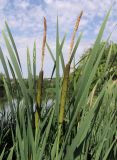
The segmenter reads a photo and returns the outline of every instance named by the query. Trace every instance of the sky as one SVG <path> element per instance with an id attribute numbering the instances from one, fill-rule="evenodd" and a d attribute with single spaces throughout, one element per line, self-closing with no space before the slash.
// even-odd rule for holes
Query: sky
<path id="1" fill-rule="evenodd" d="M 67 35 L 65 44 L 63 50 L 63 55 L 67 64 L 68 53 L 70 41 L 76 19 L 79 14 L 83 9 L 83 16 L 79 28 L 77 36 L 83 31 L 83 36 L 80 44 L 76 54 L 76 63 L 81 56 L 89 47 L 93 45 L 99 30 L 102 22 L 107 12 L 112 5 L 112 9 L 111 14 L 108 21 L 103 39 L 106 39 L 110 32 L 113 31 L 111 38 L 112 41 L 117 42 L 117 28 L 115 27 L 117 23 L 117 0 L 102 0 L 101 2 L 98 0 L 0 0 L 0 45 L 4 53 L 4 57 L 9 57 L 3 38 L 2 33 L 2 29 L 6 31 L 4 22 L 7 21 L 10 28 L 15 41 L 23 68 L 23 74 L 26 78 L 27 74 L 26 53 L 27 46 L 29 48 L 32 61 L 32 52 L 34 41 L 36 41 L 37 51 L 37 74 L 39 73 L 41 60 L 41 48 L 42 44 L 43 26 L 43 18 L 45 15 L 47 22 L 47 41 L 52 49 L 54 56 L 56 55 L 55 47 L 56 35 L 56 20 L 58 15 L 59 22 L 60 38 L 62 38 L 66 32 L 66 36 Z M 44 73 L 45 77 L 49 77 L 51 74 L 53 63 L 47 49 L 46 50 L 45 54 Z M 2 66 L 0 62 L 0 72 L 3 72 Z"/>

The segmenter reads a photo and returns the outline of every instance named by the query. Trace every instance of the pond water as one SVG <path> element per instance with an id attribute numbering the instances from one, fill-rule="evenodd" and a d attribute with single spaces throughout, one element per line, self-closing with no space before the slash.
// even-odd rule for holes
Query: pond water
<path id="1" fill-rule="evenodd" d="M 6 98 L 0 98 L 0 111 L 4 109 L 2 108 L 4 108 L 8 107 L 8 103 Z"/>
<path id="2" fill-rule="evenodd" d="M 8 102 L 6 98 L 0 98 L 0 119 L 2 114 L 4 111 L 6 115 L 10 113 L 10 107 Z M 44 106 L 47 110 L 48 109 L 52 106 L 53 102 L 53 100 L 51 99 L 47 99 L 49 100 L 45 103 L 46 102 L 42 102 L 43 104 L 43 108 Z M 16 103 L 17 103 L 16 99 L 14 99 L 13 102 Z M 35 111 L 35 103 L 33 107 L 34 109 Z M 17 106 L 17 105 L 16 104 L 16 106 Z"/>
<path id="3" fill-rule="evenodd" d="M 9 113 L 10 111 L 10 110 L 7 100 L 4 98 L 0 98 L 0 120 L 4 113 L 5 113 L 5 116 L 8 115 L 6 113 Z"/>

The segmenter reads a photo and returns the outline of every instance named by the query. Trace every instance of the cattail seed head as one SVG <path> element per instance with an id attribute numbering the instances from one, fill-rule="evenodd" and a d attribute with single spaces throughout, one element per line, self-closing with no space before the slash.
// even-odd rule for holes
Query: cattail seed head
<path id="1" fill-rule="evenodd" d="M 41 118 L 41 109 L 42 95 L 43 81 L 43 71 L 41 70 L 39 74 L 39 77 L 37 87 L 37 91 L 36 102 L 36 106 L 35 119 L 35 127 L 37 128 L 39 121 Z"/>
<path id="2" fill-rule="evenodd" d="M 41 70 L 39 74 L 39 77 L 37 87 L 37 110 L 39 110 L 41 105 L 42 94 L 43 82 L 43 71 Z"/>
<path id="3" fill-rule="evenodd" d="M 67 97 L 68 86 L 69 78 L 70 67 L 70 63 L 68 63 L 65 68 L 64 73 L 63 81 L 61 95 L 60 108 L 59 119 L 59 123 L 62 124 L 64 119 L 64 115 L 65 105 Z"/>

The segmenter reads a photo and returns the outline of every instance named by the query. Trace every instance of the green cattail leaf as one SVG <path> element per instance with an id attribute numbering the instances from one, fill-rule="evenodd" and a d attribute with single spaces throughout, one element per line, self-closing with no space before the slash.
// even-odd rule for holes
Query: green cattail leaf
<path id="1" fill-rule="evenodd" d="M 31 67 L 30 55 L 28 47 L 27 49 L 27 63 L 28 77 L 28 81 L 29 89 L 29 93 L 33 98 L 33 79 Z"/>
<path id="2" fill-rule="evenodd" d="M 36 98 L 36 42 L 34 42 L 33 53 L 33 70 L 34 84 L 34 92 Z"/>
<path id="3" fill-rule="evenodd" d="M 8 34 L 13 46 L 14 50 L 16 54 L 17 59 L 20 67 L 22 69 L 20 61 L 19 56 L 15 42 L 12 35 L 9 27 L 6 21 L 5 23 Z"/>
<path id="4" fill-rule="evenodd" d="M 9 89 L 6 81 L 4 77 L 3 76 L 3 80 L 6 93 L 9 104 L 11 111 L 13 117 L 15 117 L 14 110 L 14 106 L 12 100 L 12 96 Z"/>
<path id="5" fill-rule="evenodd" d="M 112 43 L 110 47 L 110 48 L 106 62 L 104 70 L 105 73 L 107 69 L 109 64 L 110 59 L 112 52 Z"/>
<path id="6" fill-rule="evenodd" d="M 105 154 L 103 158 L 103 160 L 107 160 L 108 157 L 110 152 L 117 140 L 115 139 L 112 143 L 109 148 Z"/>
<path id="7" fill-rule="evenodd" d="M 66 34 L 65 34 L 62 40 L 61 44 L 59 44 L 60 48 L 60 57 L 63 71 L 64 71 L 65 65 L 65 64 L 62 52 L 62 48 L 63 48 L 66 36 Z"/>
<path id="8" fill-rule="evenodd" d="M 110 125 L 114 117 L 114 115 L 113 115 L 110 120 L 105 129 L 104 130 L 104 134 L 102 136 L 101 143 L 99 143 L 99 147 L 97 149 L 95 157 L 95 160 L 99 160 L 103 146 L 105 141 L 106 141 L 106 137 L 109 129 L 110 127 Z"/>
<path id="9" fill-rule="evenodd" d="M 95 116 L 95 112 L 99 106 L 99 103 L 101 99 L 102 98 L 104 93 L 105 87 L 104 87 L 99 96 L 97 99 L 97 100 L 94 105 L 94 107 L 91 107 L 94 109 L 91 109 L 87 115 L 85 115 L 87 116 L 83 118 L 80 124 L 80 126 L 75 137 L 72 142 L 71 146 L 68 148 L 67 153 L 65 159 L 65 160 L 69 160 L 71 159 L 71 155 L 73 155 L 73 153 L 77 146 L 78 148 L 80 145 L 86 137 L 88 132 L 90 128 L 91 122 L 94 116 Z"/>
<path id="10" fill-rule="evenodd" d="M 54 61 L 56 61 L 52 52 L 50 48 L 48 43 L 46 41 L 46 45 L 49 52 L 54 63 L 56 62 Z"/>
<path id="11" fill-rule="evenodd" d="M 56 37 L 56 108 L 55 106 L 56 110 L 55 108 L 55 114 L 58 119 L 59 107 L 59 103 L 60 95 L 60 91 L 59 86 L 60 88 L 59 84 L 60 86 L 60 77 L 59 64 L 60 64 L 59 61 L 59 48 L 60 50 L 59 41 L 59 31 L 58 20 L 58 16 L 57 18 L 57 22 Z"/>
<path id="12" fill-rule="evenodd" d="M 3 160 L 3 157 L 5 152 L 6 144 L 4 148 L 5 149 L 3 149 L 1 154 L 0 155 L 0 160 Z"/>
<path id="13" fill-rule="evenodd" d="M 74 57 L 78 47 L 80 43 L 82 37 L 82 33 L 81 32 L 80 36 L 79 36 L 77 41 L 72 52 L 70 59 L 70 63 L 71 63 Z"/>
<path id="14" fill-rule="evenodd" d="M 87 62 L 83 72 L 82 80 L 83 80 L 81 84 L 80 85 L 80 92 L 82 92 L 83 91 L 88 78 L 89 78 L 89 76 L 91 73 L 93 66 L 94 62 L 96 59 L 98 55 L 98 52 L 100 48 L 100 44 L 104 31 L 104 30 L 106 26 L 107 21 L 109 17 L 110 13 L 111 10 L 110 9 L 106 16 L 103 22 L 98 35 L 96 39 L 95 43 L 91 52 L 91 55 L 89 61 Z"/>
<path id="15" fill-rule="evenodd" d="M 39 159 L 42 160 L 45 149 L 47 142 L 47 141 L 49 134 L 52 122 L 54 113 L 54 109 L 53 109 L 48 123 L 45 134 L 43 142 L 39 156 Z M 38 157 L 37 156 L 37 158 L 38 158 Z"/>
<path id="16" fill-rule="evenodd" d="M 20 87 L 21 87 L 21 90 L 27 104 L 29 104 L 29 102 L 27 94 L 27 90 L 23 80 L 21 72 L 16 58 L 12 48 L 9 42 L 7 37 L 6 36 L 4 32 L 2 32 L 4 39 L 5 40 L 8 51 L 11 58 L 12 63 L 13 65 L 18 78 Z"/>
<path id="17" fill-rule="evenodd" d="M 10 152 L 8 156 L 7 160 L 12 160 L 13 155 L 14 145 L 10 150 Z"/>

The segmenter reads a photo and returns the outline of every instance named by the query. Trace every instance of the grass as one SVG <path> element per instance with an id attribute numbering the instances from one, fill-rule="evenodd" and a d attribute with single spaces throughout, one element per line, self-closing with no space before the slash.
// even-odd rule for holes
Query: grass
<path id="1" fill-rule="evenodd" d="M 86 60 L 79 62 L 83 65 L 79 65 L 81 71 L 78 77 L 74 76 L 70 71 L 70 65 L 74 57 L 83 34 L 80 34 L 75 43 L 75 33 L 77 29 L 75 31 L 72 38 L 72 44 L 70 48 L 70 57 L 66 66 L 62 52 L 65 41 L 65 35 L 60 42 L 59 33 L 59 28 L 58 17 L 57 20 L 56 45 L 56 59 L 54 56 L 49 45 L 46 40 L 46 21 L 44 18 L 44 36 L 42 50 L 42 63 L 41 70 L 38 77 L 39 81 L 38 86 L 36 83 L 36 43 L 34 43 L 33 56 L 33 65 L 31 65 L 30 54 L 29 49 L 27 49 L 27 61 L 28 81 L 28 85 L 25 84 L 22 73 L 22 67 L 20 61 L 20 57 L 11 33 L 7 23 L 6 26 L 9 38 L 7 37 L 5 32 L 3 30 L 3 35 L 10 58 L 11 59 L 6 59 L 1 48 L 0 51 L 0 58 L 4 69 L 5 75 L 3 79 L 7 97 L 11 111 L 7 116 L 3 115 L 0 121 L 0 159 L 7 160 L 15 159 L 20 160 L 44 160 L 42 159 L 51 160 L 89 160 L 87 159 L 98 160 L 102 159 L 106 160 L 116 160 L 117 154 L 117 130 L 116 126 L 117 118 L 117 107 L 116 102 L 117 96 L 116 92 L 117 88 L 117 81 L 112 79 L 112 74 L 107 80 L 103 81 L 106 71 L 110 71 L 111 69 L 109 62 L 110 56 L 113 51 L 111 46 L 108 51 L 104 70 L 101 74 L 101 78 L 96 79 L 94 84 L 95 76 L 97 73 L 107 45 L 110 37 L 110 34 L 106 42 L 103 46 L 101 44 L 103 33 L 111 10 L 109 10 L 102 24 L 90 54 Z M 43 78 L 44 52 L 46 46 L 52 58 L 54 64 L 52 76 L 53 78 L 53 73 L 56 72 L 55 83 L 55 87 L 50 89 L 55 96 L 50 108 L 46 108 L 46 102 L 48 98 L 48 93 L 45 93 L 45 97 L 42 96 L 43 91 L 42 84 Z M 15 81 L 17 93 L 15 90 L 16 96 L 15 102 L 13 98 L 14 92 L 11 85 L 8 66 Z M 62 65 L 63 73 L 63 77 L 59 77 L 60 67 Z M 101 90 L 98 93 L 97 90 L 100 85 Z M 6 65 L 6 60 L 8 60 L 8 65 Z M 77 23 L 79 26 L 79 17 Z M 71 92 L 70 95 L 66 92 Z M 37 107 L 39 107 L 39 112 L 37 108 Z M 80 17 L 81 19 L 82 11 Z"/>

